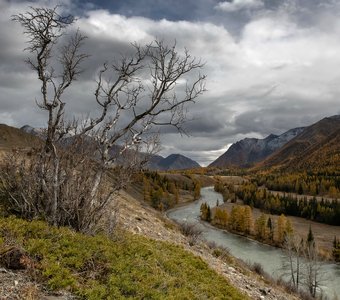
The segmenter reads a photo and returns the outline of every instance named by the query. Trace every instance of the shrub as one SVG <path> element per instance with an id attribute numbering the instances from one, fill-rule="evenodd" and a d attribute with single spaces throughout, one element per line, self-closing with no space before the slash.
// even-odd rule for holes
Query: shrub
<path id="1" fill-rule="evenodd" d="M 262 265 L 260 263 L 256 263 L 256 262 L 252 264 L 251 269 L 253 271 L 262 276 L 266 275 L 265 274 L 265 272 Z"/>
<path id="2" fill-rule="evenodd" d="M 189 243 L 191 246 L 195 245 L 200 238 L 201 234 L 202 234 L 202 230 L 199 229 L 196 224 L 193 224 L 186 222 L 180 224 L 180 230 L 184 236 L 185 235 L 189 239 Z"/>

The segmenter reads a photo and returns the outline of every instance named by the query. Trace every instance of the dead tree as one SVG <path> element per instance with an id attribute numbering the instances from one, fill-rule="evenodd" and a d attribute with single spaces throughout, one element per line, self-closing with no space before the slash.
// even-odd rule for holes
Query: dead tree
<path id="1" fill-rule="evenodd" d="M 283 246 L 285 250 L 286 256 L 287 258 L 283 261 L 283 265 L 284 275 L 290 278 L 290 282 L 293 288 L 297 291 L 300 287 L 303 270 L 303 259 L 302 257 L 304 249 L 304 240 L 299 237 L 292 234 L 285 235 L 285 240 Z"/>
<path id="2" fill-rule="evenodd" d="M 66 121 L 67 101 L 65 93 L 82 72 L 81 63 L 90 57 L 80 50 L 86 39 L 78 30 L 65 42 L 69 27 L 74 21 L 74 17 L 59 15 L 57 7 L 52 9 L 48 8 L 30 8 L 27 12 L 13 16 L 13 20 L 21 24 L 28 39 L 28 46 L 25 50 L 29 51 L 31 55 L 27 62 L 37 74 L 41 84 L 41 93 L 37 105 L 48 114 L 48 121 L 44 146 L 25 162 L 26 167 L 1 175 L 3 189 L 8 195 L 12 209 L 27 217 L 34 218 L 42 218 L 54 225 L 68 225 L 85 232 L 93 231 L 102 215 L 107 209 L 117 192 L 123 188 L 135 170 L 141 167 L 149 157 L 139 152 L 154 152 L 158 143 L 156 126 L 174 126 L 180 133 L 184 132 L 183 124 L 188 119 L 186 115 L 188 104 L 193 103 L 204 90 L 205 76 L 200 74 L 203 64 L 186 51 L 181 56 L 176 49 L 176 45 L 169 47 L 161 41 L 156 41 L 144 46 L 133 44 L 134 55 L 123 58 L 112 64 L 104 63 L 97 76 L 94 100 L 98 107 L 99 115 L 91 115 L 84 120 Z M 184 79 L 186 85 L 178 84 L 179 79 Z"/>
<path id="3" fill-rule="evenodd" d="M 295 290 L 301 290 L 301 287 L 305 287 L 311 296 L 314 298 L 319 295 L 322 295 L 322 285 L 326 279 L 326 275 L 322 267 L 322 263 L 318 254 L 318 250 L 310 228 L 306 242 L 300 237 L 290 234 L 286 235 L 284 245 L 283 243 L 286 255 L 283 262 L 283 278 L 289 278 L 292 286 Z"/>
<path id="4" fill-rule="evenodd" d="M 318 295 L 322 295 L 322 288 L 323 284 L 326 280 L 326 275 L 324 271 L 323 271 L 321 259 L 318 253 L 318 248 L 313 236 L 312 232 L 310 227 L 308 236 L 305 245 L 304 249 L 305 267 L 304 282 L 311 296 L 315 298 Z"/>

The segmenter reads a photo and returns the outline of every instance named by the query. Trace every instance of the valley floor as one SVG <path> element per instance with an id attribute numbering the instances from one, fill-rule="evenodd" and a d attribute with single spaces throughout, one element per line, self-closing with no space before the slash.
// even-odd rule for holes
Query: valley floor
<path id="1" fill-rule="evenodd" d="M 331 259 L 331 254 L 333 246 L 333 241 L 335 236 L 340 238 L 340 226 L 334 226 L 330 225 L 309 220 L 304 218 L 291 216 L 286 216 L 291 222 L 293 226 L 294 230 L 297 235 L 303 237 L 307 237 L 310 228 L 311 228 L 315 239 L 319 247 L 320 253 L 323 257 L 327 259 Z M 240 182 L 244 180 L 242 177 L 236 176 L 225 176 L 221 178 L 223 178 L 225 182 L 231 183 L 236 185 Z M 220 207 L 226 207 L 229 213 L 234 205 L 242 205 L 242 201 L 237 201 L 237 203 L 226 202 L 220 205 Z M 254 220 L 258 218 L 262 213 L 261 209 L 252 208 Z M 291 193 L 291 195 L 298 196 L 301 200 L 305 197 L 310 200 L 314 196 L 304 195 L 299 195 Z M 265 213 L 273 220 L 276 225 L 276 223 L 279 216 Z M 271 193 L 283 195 L 283 192 L 271 191 Z M 317 197 L 318 201 L 323 197 Z"/>
<path id="2" fill-rule="evenodd" d="M 308 233 L 310 226 L 312 230 L 314 237 L 321 251 L 329 258 L 333 245 L 334 236 L 340 237 L 340 226 L 334 226 L 316 222 L 311 221 L 303 218 L 290 216 L 286 216 L 291 222 L 293 226 L 294 230 L 296 234 L 302 237 L 306 237 Z M 226 202 L 219 207 L 225 207 L 230 212 L 235 203 Z M 260 209 L 252 208 L 254 219 L 258 218 L 262 213 Z M 267 214 L 276 223 L 279 216 L 275 215 Z"/>

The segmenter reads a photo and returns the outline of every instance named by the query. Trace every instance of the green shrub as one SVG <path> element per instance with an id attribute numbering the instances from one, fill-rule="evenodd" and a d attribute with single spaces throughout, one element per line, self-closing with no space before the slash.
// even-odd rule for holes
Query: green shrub
<path id="1" fill-rule="evenodd" d="M 234 288 L 223 278 L 210 269 L 202 259 L 194 256 L 180 247 L 168 243 L 152 240 L 125 232 L 117 235 L 114 240 L 102 235 L 88 236 L 78 233 L 66 228 L 57 229 L 39 221 L 29 222 L 13 218 L 0 218 L 0 242 L 8 240 L 14 241 L 27 252 L 35 262 L 39 277 L 52 290 L 67 289 L 84 299 L 243 299 L 247 298 Z"/>

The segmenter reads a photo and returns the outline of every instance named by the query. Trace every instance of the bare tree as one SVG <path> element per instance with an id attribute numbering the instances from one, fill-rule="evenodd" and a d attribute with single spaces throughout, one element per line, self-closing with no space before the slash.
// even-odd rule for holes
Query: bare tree
<path id="1" fill-rule="evenodd" d="M 304 243 L 303 239 L 292 234 L 286 234 L 285 239 L 283 246 L 285 250 L 287 256 L 287 260 L 283 261 L 283 270 L 289 271 L 283 275 L 290 278 L 290 282 L 294 289 L 298 290 L 300 286 L 301 278 L 303 270 L 303 257 L 302 259 L 304 248 Z"/>
<path id="2" fill-rule="evenodd" d="M 41 98 L 36 104 L 48 114 L 46 137 L 43 148 L 33 153 L 29 160 L 25 159 L 22 168 L 14 167 L 14 174 L 6 172 L 1 176 L 2 184 L 11 201 L 12 209 L 29 218 L 43 217 L 52 225 L 70 225 L 78 230 L 88 232 L 93 230 L 118 191 L 128 182 L 134 170 L 138 169 L 146 161 L 147 155 L 138 155 L 140 151 L 152 152 L 157 149 L 158 141 L 154 128 L 158 126 L 174 126 L 179 132 L 184 133 L 183 123 L 187 120 L 187 107 L 189 103 L 194 103 L 199 95 L 203 93 L 205 76 L 198 73 L 204 65 L 185 50 L 182 56 L 176 51 L 176 45 L 169 47 L 161 41 L 156 41 L 144 46 L 133 43 L 134 55 L 123 58 L 112 64 L 104 63 L 98 74 L 94 94 L 94 100 L 100 113 L 87 119 L 69 122 L 65 117 L 67 100 L 65 93 L 82 72 L 81 64 L 89 56 L 80 50 L 86 39 L 78 30 L 66 41 L 67 31 L 75 19 L 71 16 L 63 16 L 58 13 L 58 8 L 30 8 L 27 12 L 13 16 L 13 20 L 21 24 L 28 39 L 28 46 L 25 50 L 33 54 L 26 61 L 37 74 L 41 84 Z M 193 73 L 197 73 L 196 78 L 192 80 L 187 75 Z M 178 84 L 179 79 L 185 79 L 185 86 Z"/>
<path id="3" fill-rule="evenodd" d="M 318 250 L 310 228 L 306 242 L 300 237 L 290 234 L 286 235 L 285 240 L 283 245 L 286 253 L 283 263 L 283 270 L 288 272 L 283 273 L 284 278 L 289 278 L 292 286 L 295 290 L 299 290 L 303 285 L 312 297 L 315 297 L 322 294 L 322 284 L 326 279 L 326 275 L 322 268 L 322 263 L 318 254 Z"/>
<path id="4" fill-rule="evenodd" d="M 322 268 L 321 258 L 318 254 L 318 248 L 313 236 L 312 231 L 310 227 L 304 249 L 305 267 L 305 285 L 312 297 L 316 297 L 318 293 L 320 296 L 322 293 L 322 284 L 326 279 L 326 275 Z"/>

